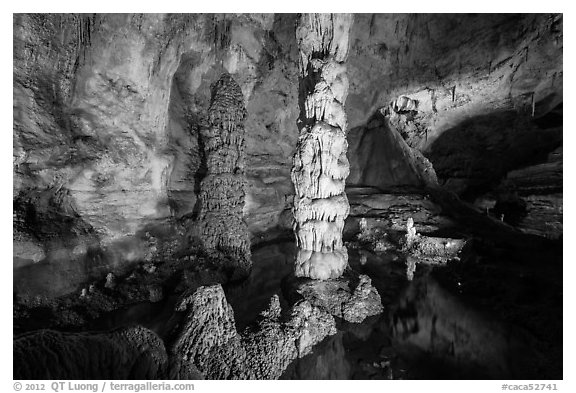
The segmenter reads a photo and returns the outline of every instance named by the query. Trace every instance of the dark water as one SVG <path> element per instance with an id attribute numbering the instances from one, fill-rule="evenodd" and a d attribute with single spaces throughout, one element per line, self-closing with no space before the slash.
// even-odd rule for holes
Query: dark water
<path id="1" fill-rule="evenodd" d="M 349 261 L 351 268 L 360 273 L 369 275 L 380 294 L 385 310 L 383 314 L 369 318 L 359 325 L 339 320 L 337 334 L 327 338 L 309 355 L 292 363 L 283 375 L 283 379 L 484 379 L 534 378 L 534 361 L 536 354 L 532 351 L 530 337 L 519 328 L 509 326 L 475 310 L 444 289 L 428 275 L 421 275 L 411 283 L 406 280 L 404 261 L 386 253 L 377 254 L 363 250 L 349 250 Z M 295 252 L 294 243 L 280 243 L 266 246 L 253 252 L 254 269 L 252 276 L 242 287 L 227 289 L 227 296 L 234 309 L 238 328 L 242 328 L 267 307 L 270 297 L 276 293 L 283 301 L 280 287 L 282 279 L 291 273 Z"/>
<path id="2" fill-rule="evenodd" d="M 296 250 L 293 242 L 283 242 L 268 245 L 254 250 L 252 254 L 253 265 L 251 274 L 248 279 L 238 285 L 225 287 L 225 291 L 228 301 L 233 307 L 237 329 L 241 331 L 251 322 L 255 320 L 261 312 L 268 308 L 272 296 L 278 293 L 283 309 L 287 304 L 281 292 L 281 283 L 284 278 L 291 274 Z"/>
<path id="3" fill-rule="evenodd" d="M 360 273 L 369 275 L 381 296 L 385 311 L 381 315 L 368 318 L 363 323 L 355 324 L 337 321 L 338 333 L 325 339 L 307 356 L 292 363 L 284 373 L 283 379 L 510 379 L 518 378 L 530 379 L 535 377 L 535 354 L 531 348 L 531 338 L 519 328 L 508 326 L 466 305 L 455 295 L 446 291 L 430 275 L 418 275 L 414 281 L 408 282 L 405 277 L 405 266 L 402 260 L 386 254 L 376 254 L 362 250 L 349 250 L 350 267 Z M 294 243 L 287 242 L 267 245 L 253 252 L 253 270 L 250 278 L 241 284 L 225 288 L 227 298 L 233 307 L 238 331 L 242 330 L 268 307 L 271 295 L 278 294 L 284 308 L 286 303 L 282 296 L 281 285 L 283 279 L 291 274 L 295 250 Z M 110 328 L 128 323 L 139 323 L 163 335 L 169 328 L 167 324 L 176 299 L 168 299 L 160 303 L 145 303 L 118 310 L 99 320 L 95 329 Z"/>

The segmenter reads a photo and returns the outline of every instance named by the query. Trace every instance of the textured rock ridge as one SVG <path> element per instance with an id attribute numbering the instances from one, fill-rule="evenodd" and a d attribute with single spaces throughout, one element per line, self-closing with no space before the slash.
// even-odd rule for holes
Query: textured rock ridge
<path id="1" fill-rule="evenodd" d="M 164 379 L 168 378 L 181 379 L 201 379 L 202 377 L 192 364 L 180 364 L 178 359 L 170 361 L 162 341 L 154 332 L 139 326 L 106 332 L 84 333 L 68 333 L 49 330 L 40 330 L 14 338 L 14 379 Z"/>
<path id="2" fill-rule="evenodd" d="M 250 250 L 250 243 L 247 226 L 243 220 L 243 211 L 245 199 L 245 137 L 244 121 L 247 114 L 244 103 L 244 98 L 240 87 L 229 74 L 225 73 L 212 87 L 212 98 L 206 126 L 201 130 L 201 137 L 205 152 L 207 174 L 201 183 L 200 201 L 201 201 L 199 226 L 193 230 L 201 239 L 205 249 L 223 252 L 234 259 L 235 268 L 240 268 L 241 274 L 247 274 L 251 267 Z"/>
<path id="3" fill-rule="evenodd" d="M 505 222 L 515 226 L 523 232 L 556 239 L 563 235 L 563 150 L 561 146 L 548 155 L 546 162 L 517 169 L 509 172 L 494 192 L 496 199 L 491 213 Z"/>
<path id="4" fill-rule="evenodd" d="M 319 279 L 338 278 L 347 266 L 347 251 L 342 242 L 342 229 L 350 208 L 344 191 L 345 181 L 349 173 L 349 164 L 346 155 L 348 144 L 346 140 L 347 121 L 344 104 L 348 91 L 348 81 L 344 63 L 347 57 L 349 33 L 353 18 L 351 14 L 302 14 L 299 20 L 296 33 L 300 54 L 300 76 L 301 114 L 299 120 L 300 132 L 292 170 L 292 178 L 295 188 L 293 215 L 295 219 L 294 229 L 299 250 L 297 257 L 295 275 Z"/>
<path id="5" fill-rule="evenodd" d="M 407 255 L 406 259 L 407 269 L 407 277 L 410 282 L 413 278 L 417 263 L 430 264 L 444 264 L 451 259 L 459 259 L 458 255 L 465 245 L 467 240 L 442 237 L 429 237 L 418 234 L 414 224 L 413 218 L 409 216 L 406 226 L 406 234 L 402 242 L 402 251 Z"/>
<path id="6" fill-rule="evenodd" d="M 337 279 L 320 281 L 303 278 L 295 278 L 285 283 L 284 292 L 291 303 L 303 298 L 315 307 L 322 309 L 334 316 L 353 323 L 361 323 L 368 317 L 382 313 L 383 309 L 381 297 L 368 276 L 362 274 L 357 276 L 347 274 Z"/>
<path id="7" fill-rule="evenodd" d="M 145 233 L 155 234 L 160 243 L 180 245 L 173 236 L 163 237 L 162 233 L 181 233 L 180 221 L 198 214 L 200 183 L 204 175 L 203 147 L 199 146 L 200 121 L 210 108 L 210 86 L 225 70 L 234 76 L 246 99 L 246 173 L 248 184 L 244 214 L 254 244 L 291 230 L 294 191 L 290 174 L 297 138 L 293 125 L 305 107 L 305 96 L 299 97 L 299 63 L 312 72 L 310 61 L 324 57 L 322 51 L 301 57 L 295 27 L 300 16 L 293 14 L 15 14 L 13 21 L 14 66 L 13 173 L 15 286 L 18 291 L 51 295 L 69 293 L 90 278 L 101 278 L 111 270 L 116 274 L 151 255 L 153 259 L 163 258 Z M 386 191 L 400 185 L 419 185 L 407 147 L 421 151 L 433 164 L 441 184 L 471 200 L 489 189 L 476 190 L 477 184 L 493 187 L 510 171 L 544 163 L 545 156 L 560 145 L 562 132 L 549 129 L 531 132 L 519 117 L 538 122 L 563 100 L 563 20 L 561 14 L 356 14 L 350 33 L 346 71 L 350 90 L 346 100 L 350 170 L 346 185 L 379 187 Z M 329 30 L 330 22 L 338 22 L 338 15 L 317 22 L 325 39 L 303 43 L 314 48 L 331 47 L 345 35 Z M 372 116 L 392 102 L 391 130 L 383 118 L 373 121 Z M 541 146 L 542 160 L 522 160 L 533 157 L 530 146 Z M 313 91 L 317 77 L 301 90 Z M 39 286 L 36 282 L 59 282 L 58 286 Z M 535 213 L 549 208 L 538 202 Z"/>
<path id="8" fill-rule="evenodd" d="M 201 287 L 190 296 L 184 296 L 176 310 L 185 312 L 183 323 L 177 328 L 175 341 L 172 352 L 182 363 L 194 364 L 207 379 L 277 379 L 294 359 L 303 357 L 310 352 L 313 346 L 323 340 L 326 336 L 336 334 L 335 320 L 332 316 L 306 301 L 300 302 L 293 307 L 287 320 L 281 320 L 281 309 L 278 295 L 273 296 L 269 308 L 263 312 L 257 327 L 245 330 L 242 334 L 237 333 L 232 307 L 227 303 L 223 289 L 220 285 Z"/>

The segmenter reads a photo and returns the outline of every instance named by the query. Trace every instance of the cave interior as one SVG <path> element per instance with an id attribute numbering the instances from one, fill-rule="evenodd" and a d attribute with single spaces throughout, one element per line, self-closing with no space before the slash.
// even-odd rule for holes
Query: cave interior
<path id="1" fill-rule="evenodd" d="M 13 378 L 17 379 L 563 379 L 563 15 L 557 14 L 13 14 Z"/>

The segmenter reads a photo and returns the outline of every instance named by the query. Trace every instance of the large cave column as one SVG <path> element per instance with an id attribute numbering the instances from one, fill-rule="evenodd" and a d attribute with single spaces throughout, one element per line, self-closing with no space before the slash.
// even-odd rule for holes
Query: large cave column
<path id="1" fill-rule="evenodd" d="M 200 212 L 197 233 L 207 251 L 217 251 L 231 258 L 236 274 L 243 276 L 249 272 L 251 265 L 249 236 L 247 227 L 243 219 L 243 209 L 245 201 L 245 136 L 244 121 L 247 115 L 241 88 L 228 73 L 224 73 L 217 82 L 212 85 L 212 96 L 207 118 L 207 123 L 201 130 L 201 137 L 206 159 L 207 175 L 200 183 Z"/>
<path id="2" fill-rule="evenodd" d="M 347 250 L 342 241 L 344 221 L 349 212 L 349 205 L 345 192 L 345 181 L 349 173 L 349 165 L 346 155 L 348 146 L 346 138 L 347 120 L 343 104 L 349 91 L 345 63 L 348 52 L 349 31 L 353 20 L 352 14 L 302 14 L 299 18 L 296 33 L 300 55 L 300 91 L 301 113 L 298 123 L 300 130 L 292 171 L 292 178 L 295 188 L 293 215 L 295 219 L 294 228 L 298 249 L 295 271 L 296 276 L 307 277 L 324 280 L 341 276 L 348 263 Z"/>

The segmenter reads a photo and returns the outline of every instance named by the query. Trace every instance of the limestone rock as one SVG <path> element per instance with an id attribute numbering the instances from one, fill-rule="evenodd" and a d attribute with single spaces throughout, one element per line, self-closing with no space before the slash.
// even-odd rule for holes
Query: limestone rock
<path id="1" fill-rule="evenodd" d="M 557 192 L 556 194 L 540 195 L 532 195 L 521 198 L 526 202 L 527 213 L 518 226 L 519 229 L 526 233 L 534 234 L 554 239 L 560 238 L 563 234 L 563 194 Z"/>
<path id="2" fill-rule="evenodd" d="M 409 218 L 406 225 L 406 233 L 402 247 L 402 252 L 407 254 L 408 264 L 408 277 L 411 279 L 415 267 L 415 263 L 438 264 L 444 264 L 451 259 L 458 258 L 458 254 L 466 244 L 466 240 L 462 239 L 445 238 L 424 236 L 417 233 L 413 219 Z"/>
<path id="3" fill-rule="evenodd" d="M 462 14 L 458 15 L 436 14 L 357 14 L 351 32 L 348 72 L 350 79 L 350 91 L 347 103 L 349 119 L 352 128 L 365 124 L 371 115 L 380 108 L 403 97 L 419 102 L 417 109 L 424 120 L 419 123 L 427 126 L 428 135 L 424 132 L 418 137 L 419 143 L 430 145 L 434 137 L 446 131 L 467 117 L 499 111 L 512 105 L 509 95 L 519 99 L 523 97 L 530 99 L 533 91 L 536 95 L 536 115 L 549 109 L 550 101 L 554 104 L 562 93 L 562 62 L 558 56 L 562 51 L 563 19 L 560 14 L 502 14 L 482 15 Z M 518 107 L 532 102 L 516 102 Z M 546 99 L 551 93 L 555 100 Z"/>
<path id="4" fill-rule="evenodd" d="M 293 301 L 300 299 L 304 299 L 314 306 L 327 311 L 334 316 L 341 318 L 349 322 L 358 323 L 362 322 L 367 317 L 380 314 L 383 310 L 383 308 L 380 297 L 377 291 L 371 284 L 371 279 L 365 275 L 354 276 L 349 274 L 346 274 L 340 278 L 321 281 L 306 279 L 295 279 L 291 280 L 285 284 L 285 290 L 287 297 Z"/>
<path id="5" fill-rule="evenodd" d="M 500 14 L 485 18 L 474 15 L 374 15 L 358 14 L 353 25 L 348 71 L 350 85 L 347 107 L 350 128 L 350 152 L 358 151 L 362 154 L 350 155 L 351 173 L 348 184 L 379 187 L 386 182 L 414 183 L 414 174 L 406 168 L 406 161 L 395 157 L 393 162 L 382 159 L 376 152 L 393 150 L 393 146 L 384 146 L 384 137 L 369 128 L 371 117 L 381 108 L 395 105 L 398 110 L 389 116 L 391 124 L 411 148 L 418 150 L 432 165 L 440 183 L 462 196 L 472 199 L 497 184 L 508 171 L 523 166 L 537 154 L 546 154 L 557 147 L 560 135 L 557 130 L 542 130 L 533 123 L 547 122 L 544 117 L 562 102 L 562 56 L 563 18 L 558 14 L 506 15 Z M 428 166 L 423 160 L 424 170 Z M 388 176 L 378 176 L 379 172 Z"/>
<path id="6" fill-rule="evenodd" d="M 171 352 L 183 362 L 188 362 L 197 366 L 207 379 L 278 379 L 292 360 L 304 356 L 325 337 L 336 333 L 334 318 L 327 313 L 305 301 L 297 304 L 291 308 L 289 318 L 283 322 L 278 296 L 272 297 L 269 309 L 263 312 L 257 326 L 240 334 L 236 330 L 233 312 L 220 285 L 201 287 L 192 294 L 183 297 L 177 309 L 185 312 L 183 323 L 176 330 L 176 340 Z"/>
<path id="7" fill-rule="evenodd" d="M 410 188 L 402 188 L 392 189 L 385 193 L 373 188 L 350 187 L 346 190 L 350 204 L 350 215 L 346 223 L 344 232 L 347 236 L 351 237 L 360 233 L 368 233 L 376 230 L 387 231 L 398 231 L 405 232 L 407 219 L 412 218 L 418 233 L 432 233 L 440 230 L 453 229 L 457 227 L 456 223 L 444 214 L 443 209 L 432 201 L 430 196 L 418 189 Z M 362 230 L 360 226 L 360 219 L 364 222 L 366 227 Z"/>
<path id="8" fill-rule="evenodd" d="M 20 232 L 16 230 L 13 233 L 13 253 L 15 266 L 28 264 L 29 260 L 33 263 L 39 262 L 45 258 L 46 254 L 42 246 L 42 244 L 39 240 L 35 239 L 29 234 Z"/>
<path id="9" fill-rule="evenodd" d="M 166 379 L 169 375 L 169 360 L 162 340 L 153 332 L 142 327 L 130 327 L 108 332 L 92 333 L 68 333 L 49 330 L 41 330 L 24 334 L 14 339 L 14 378 L 20 379 Z M 172 373 L 171 377 L 200 379 L 201 375 L 191 365 L 184 368 L 180 372 Z"/>
<path id="10" fill-rule="evenodd" d="M 347 122 L 344 105 L 348 90 L 348 80 L 344 63 L 347 57 L 349 34 L 352 18 L 352 14 L 301 14 L 296 32 L 300 53 L 300 76 L 302 80 L 300 94 L 304 101 L 299 121 L 300 132 L 292 170 L 292 180 L 295 188 L 294 207 L 294 230 L 299 251 L 296 260 L 295 272 L 297 276 L 309 277 L 322 280 L 340 277 L 347 265 L 347 251 L 342 242 L 342 232 L 349 209 L 344 189 L 345 181 L 349 174 L 349 164 L 346 155 L 348 144 L 346 140 Z"/>
<path id="11" fill-rule="evenodd" d="M 184 297 L 177 307 L 176 311 L 186 312 L 186 317 L 180 329 L 180 333 L 172 348 L 174 355 L 183 361 L 196 365 L 207 379 L 228 379 L 233 372 L 241 367 L 247 355 L 241 346 L 240 337 L 236 331 L 232 308 L 226 301 L 222 288 L 217 286 L 199 288 L 195 293 L 188 297 Z"/>
<path id="12" fill-rule="evenodd" d="M 562 146 L 548 155 L 546 162 L 517 169 L 509 172 L 494 192 L 497 200 L 490 213 L 502 218 L 506 222 L 515 226 L 526 233 L 534 234 L 554 239 L 559 238 L 563 233 L 563 161 Z"/>
<path id="13" fill-rule="evenodd" d="M 245 135 L 244 123 L 246 112 L 243 95 L 239 85 L 229 74 L 224 73 L 212 87 L 212 101 L 209 108 L 207 124 L 200 130 L 205 152 L 207 174 L 200 184 L 200 216 L 198 224 L 193 223 L 192 233 L 201 240 L 203 247 L 209 251 L 218 251 L 233 258 L 237 276 L 246 276 L 251 269 L 250 244 L 247 226 L 243 220 L 243 212 L 246 180 L 245 175 Z"/>
<path id="14" fill-rule="evenodd" d="M 295 27 L 298 17 L 295 13 L 260 16 L 249 14 L 94 14 L 18 14 L 14 16 L 14 49 L 13 190 L 14 208 L 27 229 L 14 240 L 15 287 L 51 295 L 71 292 L 89 278 L 127 267 L 153 254 L 143 234 L 151 227 L 170 233 L 167 242 L 180 245 L 179 223 L 197 214 L 199 183 L 205 175 L 199 138 L 200 124 L 210 105 L 210 84 L 224 72 L 232 74 L 245 96 L 247 110 L 245 143 L 247 188 L 243 214 L 253 238 L 292 227 L 290 213 L 295 193 L 290 174 L 297 137 L 293 125 L 306 109 L 306 98 L 298 95 L 299 62 L 309 59 L 300 55 Z M 534 145 L 545 155 L 559 146 L 561 129 L 534 132 L 533 123 L 547 123 L 546 116 L 561 104 L 563 88 L 563 18 L 561 14 L 476 15 L 402 14 L 357 14 L 346 38 L 344 29 L 328 34 L 329 18 L 322 17 L 313 25 L 327 35 L 323 42 L 338 56 L 335 62 L 310 61 L 306 69 L 324 69 L 326 82 L 309 91 L 320 103 L 308 102 L 309 113 L 335 109 L 325 120 L 342 125 L 344 112 L 325 98 L 331 92 L 337 101 L 347 94 L 345 108 L 350 174 L 345 183 L 383 188 L 421 183 L 396 136 L 428 158 L 443 185 L 465 192 L 507 173 L 538 162 L 516 162 L 508 166 L 510 154 L 531 158 Z M 373 116 L 392 102 L 406 109 L 391 121 L 398 136 L 371 122 Z M 558 206 L 557 200 L 533 201 L 537 212 Z M 346 25 L 346 15 L 337 15 L 333 21 L 338 29 Z M 59 282 L 57 290 L 39 286 L 39 282 Z M 338 62 L 348 50 L 345 73 Z M 457 168 L 463 162 L 469 162 L 463 170 Z M 33 213 L 27 201 L 38 208 Z"/>
<path id="15" fill-rule="evenodd" d="M 274 296 L 271 302 L 270 311 L 265 312 L 255 331 L 243 334 L 244 344 L 247 351 L 247 360 L 250 379 L 278 379 L 293 360 L 304 357 L 312 351 L 314 346 L 320 343 L 325 337 L 336 334 L 336 329 L 334 319 L 324 311 L 304 301 L 293 306 L 290 311 L 289 319 L 283 323 L 279 317 L 280 315 L 278 297 Z"/>
<path id="16" fill-rule="evenodd" d="M 194 214 L 202 172 L 198 120 L 206 115 L 210 102 L 210 83 L 226 70 L 234 75 L 245 97 L 249 109 L 246 128 L 251 130 L 245 143 L 250 202 L 242 212 L 248 219 L 252 233 L 257 234 L 277 226 L 282 212 L 291 207 L 290 157 L 297 137 L 292 131 L 298 113 L 297 100 L 297 55 L 294 32 L 295 15 L 272 15 L 262 18 L 251 15 L 101 14 L 90 15 L 60 14 L 20 14 L 14 16 L 14 211 L 28 211 L 27 200 L 50 199 L 45 190 L 61 190 L 53 203 L 36 204 L 36 214 L 23 214 L 33 230 L 24 232 L 20 240 L 15 240 L 17 254 L 14 263 L 27 271 L 17 272 L 19 290 L 34 289 L 48 295 L 68 293 L 88 278 L 113 270 L 115 274 L 150 254 L 142 234 L 153 228 L 179 230 L 180 221 Z M 49 291 L 36 285 L 34 275 L 42 275 L 44 280 L 68 283 Z M 175 248 L 181 245 L 184 235 L 169 237 Z M 220 32 L 223 45 L 214 46 L 216 31 Z M 88 251 L 82 255 L 70 255 L 77 246 Z M 69 269 L 73 265 L 74 274 L 58 274 Z M 49 232 L 37 227 L 36 223 L 44 223 Z M 228 29 L 216 29 L 226 24 Z"/>
<path id="17" fill-rule="evenodd" d="M 375 288 L 371 285 L 371 281 L 369 277 L 365 275 L 360 275 L 358 284 L 354 290 L 350 299 L 344 303 L 342 311 L 343 319 L 350 322 L 359 323 L 363 321 L 366 317 L 380 314 L 383 310 L 379 295 Z"/>

